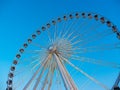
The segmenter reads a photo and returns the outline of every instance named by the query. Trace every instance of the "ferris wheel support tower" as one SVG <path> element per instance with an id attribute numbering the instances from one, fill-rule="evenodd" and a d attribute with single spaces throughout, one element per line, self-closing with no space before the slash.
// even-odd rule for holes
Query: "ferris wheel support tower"
<path id="1" fill-rule="evenodd" d="M 115 84 L 113 86 L 112 90 L 120 90 L 120 88 L 118 84 L 119 84 L 120 80 L 120 72 L 119 74 L 116 81 L 115 80 Z"/>

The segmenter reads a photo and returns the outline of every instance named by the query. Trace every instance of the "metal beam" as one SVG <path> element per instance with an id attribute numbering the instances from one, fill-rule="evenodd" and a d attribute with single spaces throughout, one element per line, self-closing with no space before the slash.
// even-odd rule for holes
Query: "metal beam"
<path id="1" fill-rule="evenodd" d="M 60 60 L 58 55 L 54 54 L 54 55 L 56 59 L 55 59 L 58 66 L 58 68 L 60 72 L 62 78 L 64 82 L 65 86 L 67 90 L 77 90 L 77 87 L 76 86 L 72 84 L 72 80 L 73 81 L 68 74 L 69 73 L 65 71 L 67 71 L 63 65 L 61 61 L 62 60 Z"/>
<path id="2" fill-rule="evenodd" d="M 120 90 L 119 86 L 118 85 L 120 82 L 120 72 L 116 80 L 114 85 L 113 86 L 111 90 Z"/>

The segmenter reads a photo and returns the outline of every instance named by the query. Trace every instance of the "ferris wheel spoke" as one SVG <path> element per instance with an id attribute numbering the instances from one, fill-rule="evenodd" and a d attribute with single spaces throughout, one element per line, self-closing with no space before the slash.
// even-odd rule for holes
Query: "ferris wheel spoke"
<path id="1" fill-rule="evenodd" d="M 108 30 L 104 30 L 104 32 L 99 33 L 91 35 L 88 35 L 90 36 L 86 39 L 87 43 L 89 43 L 97 40 L 103 39 L 103 38 L 111 35 L 112 34 L 113 34 L 110 29 L 106 29 Z M 90 42 L 88 42 L 88 41 L 89 41 Z"/>
<path id="2" fill-rule="evenodd" d="M 33 89 L 34 90 L 36 90 L 39 84 L 42 77 L 45 72 L 46 68 L 44 67 L 41 72 L 38 78 L 37 77 L 37 81 L 36 81 L 34 86 Z"/>
<path id="3" fill-rule="evenodd" d="M 44 52 L 46 52 L 48 51 L 44 49 L 40 49 L 41 50 L 29 50 L 25 51 L 26 55 L 27 53 L 32 54 L 38 54 L 43 52 L 43 51 L 44 50 Z"/>
<path id="4" fill-rule="evenodd" d="M 82 42 L 81 38 L 80 38 L 73 42 L 73 40 L 74 40 L 80 36 L 78 35 L 74 36 L 68 41 L 73 43 L 71 43 L 71 45 L 75 45 L 81 42 Z"/>
<path id="5" fill-rule="evenodd" d="M 86 82 L 85 81 L 81 87 L 80 86 L 81 90 L 82 90 L 90 84 L 92 83 L 90 79 L 89 78 Z M 98 71 L 96 69 L 93 73 L 93 75 L 97 74 L 94 72 Z"/>
<path id="6" fill-rule="evenodd" d="M 73 47 L 68 44 L 64 44 L 63 47 L 59 47 L 60 49 L 61 50 L 66 49 L 67 50 L 71 50 L 71 47 Z M 66 48 L 67 45 L 68 48 Z"/>
<path id="7" fill-rule="evenodd" d="M 68 42 L 71 42 L 78 37 L 80 36 L 78 35 L 76 35 L 72 37 L 72 35 L 76 32 L 74 31 L 71 33 L 70 33 L 66 39 L 70 41 Z M 70 39 L 70 37 L 71 37 L 71 38 Z"/>
<path id="8" fill-rule="evenodd" d="M 15 71 L 14 73 L 14 77 L 16 77 L 16 76 L 21 74 L 23 71 L 27 71 L 30 66 L 31 65 L 28 65 L 22 68 L 18 71 Z"/>
<path id="9" fill-rule="evenodd" d="M 34 42 L 32 42 L 31 45 L 38 47 L 41 49 L 46 49 L 46 47 Z"/>
<path id="10" fill-rule="evenodd" d="M 91 23 L 91 26 L 90 23 L 89 24 L 90 26 L 84 26 L 86 27 L 83 31 L 82 33 L 81 31 L 82 36 L 85 36 L 83 35 L 88 34 L 88 36 L 90 32 L 96 32 L 97 29 L 103 25 L 100 25 L 100 23 L 96 24 L 95 23 Z"/>
<path id="11" fill-rule="evenodd" d="M 84 27 L 85 27 L 89 24 L 89 20 L 79 23 L 77 28 L 76 29 L 78 32 L 80 30 L 82 32 Z"/>
<path id="12" fill-rule="evenodd" d="M 64 50 L 68 50 L 65 52 L 70 51 L 71 51 L 72 46 L 70 46 L 66 44 L 64 44 L 63 47 L 59 47 L 60 49 L 60 51 Z M 67 49 L 66 47 L 67 45 Z"/>
<path id="13" fill-rule="evenodd" d="M 82 40 L 78 40 L 70 44 L 72 45 L 76 45 L 80 43 L 81 41 L 82 43 Z"/>
<path id="14" fill-rule="evenodd" d="M 39 61 L 37 65 L 36 63 L 31 69 L 33 71 L 36 67 L 41 65 L 42 61 L 40 64 Z"/>
<path id="15" fill-rule="evenodd" d="M 89 79 L 83 83 L 80 88 L 82 89 L 80 90 L 84 90 L 84 89 L 87 85 L 89 83 Z"/>
<path id="16" fill-rule="evenodd" d="M 84 90 L 85 87 L 91 83 L 90 80 L 87 80 L 80 88 L 82 89 L 80 90 Z"/>
<path id="17" fill-rule="evenodd" d="M 45 77 L 45 81 L 44 79 L 43 85 L 41 90 L 45 90 L 44 89 L 48 81 L 48 77 L 50 76 L 50 67 L 49 69 L 46 76 Z"/>
<path id="18" fill-rule="evenodd" d="M 70 36 L 71 38 L 74 33 L 75 35 L 75 31 L 74 31 L 70 33 L 69 33 L 66 38 L 66 40 L 69 40 L 70 38 Z"/>
<path id="19" fill-rule="evenodd" d="M 62 77 L 65 84 L 66 89 L 70 89 L 69 88 L 72 90 L 77 90 L 77 88 L 74 82 L 69 74 L 64 66 L 61 61 L 61 59 L 58 55 L 57 57 L 58 54 L 54 54 L 54 55 L 56 59 L 55 59 L 58 66 L 59 70 L 61 74 L 61 78 Z"/>
<path id="20" fill-rule="evenodd" d="M 25 86 L 23 90 L 27 90 L 27 89 L 33 81 L 37 75 L 43 67 L 44 66 L 45 66 L 47 62 L 49 57 L 51 56 L 49 54 L 48 57 L 45 59 L 44 59 L 42 64 L 38 69 L 33 75 L 32 77 Z"/>
<path id="21" fill-rule="evenodd" d="M 95 24 L 97 25 L 91 25 L 91 27 L 90 27 L 83 31 L 85 32 L 81 33 L 83 35 L 81 36 L 87 35 L 91 32 L 97 32 L 96 29 L 100 27 L 100 24 Z"/>
<path id="22" fill-rule="evenodd" d="M 71 45 L 75 45 L 83 41 L 80 37 L 80 34 L 76 34 L 78 35 L 72 37 L 69 41 L 70 42 L 72 42 Z M 76 38 L 77 40 L 75 40 Z M 77 38 L 78 38 L 79 39 L 77 39 Z M 73 41 L 74 40 L 76 41 Z"/>
<path id="23" fill-rule="evenodd" d="M 81 87 L 83 86 L 84 82 L 82 84 L 81 81 L 86 81 L 86 80 L 84 80 L 84 78 L 82 76 L 78 76 L 79 75 L 79 72 L 78 71 L 76 71 L 76 69 L 71 70 L 71 73 L 73 77 L 76 77 L 77 79 L 76 82 L 79 82 L 77 83 L 79 87 L 81 82 Z M 78 67 L 83 69 L 84 67 L 83 67 L 83 63 L 81 64 L 81 63 L 79 63 L 77 64 Z M 82 90 L 82 88 L 80 88 Z M 77 76 L 77 77 L 76 76 Z"/>
<path id="24" fill-rule="evenodd" d="M 51 44 L 52 42 L 53 44 L 53 39 L 50 31 L 48 27 L 48 30 L 46 30 L 48 37 L 48 38 Z"/>
<path id="25" fill-rule="evenodd" d="M 43 68 L 38 78 L 37 77 L 37 81 L 36 81 L 34 86 L 33 89 L 34 90 L 36 90 L 39 84 L 42 77 L 45 72 L 45 71 L 47 68 L 49 64 L 48 62 L 50 62 L 51 56 L 53 55 L 49 54 L 44 65 L 42 65 L 42 69 Z"/>
<path id="26" fill-rule="evenodd" d="M 53 35 L 54 38 L 54 42 L 58 37 L 57 38 L 58 34 L 57 23 L 55 25 L 54 32 L 54 37 Z"/>
<path id="27" fill-rule="evenodd" d="M 66 35 L 67 37 L 70 31 L 73 27 L 75 25 L 76 21 L 75 21 L 73 22 L 69 25 L 68 24 L 68 29 L 65 30 L 65 32 L 61 37 L 61 38 L 65 38 Z"/>
<path id="28" fill-rule="evenodd" d="M 51 69 L 51 70 L 50 74 L 51 72 L 50 76 L 50 80 L 48 86 L 48 90 L 50 90 L 50 89 L 52 85 L 53 78 L 54 74 L 54 69 L 56 68 L 52 66 L 50 69 Z"/>
<path id="29" fill-rule="evenodd" d="M 101 36 L 103 38 L 112 34 L 113 34 L 108 28 L 107 30 L 103 30 L 105 31 L 103 32 L 96 33 L 92 35 L 88 35 L 90 36 L 86 39 L 89 40 L 94 40 L 95 38 L 98 39 L 96 38 L 101 39 Z"/>
<path id="30" fill-rule="evenodd" d="M 27 56 L 26 58 L 19 60 L 19 64 L 20 64 L 24 62 L 31 62 L 39 59 L 38 54 L 33 56 L 31 55 L 32 56 Z"/>
<path id="31" fill-rule="evenodd" d="M 58 56 L 55 54 L 54 54 L 56 58 L 57 59 L 55 59 L 58 66 L 59 71 L 61 75 L 62 79 L 66 89 L 69 89 L 69 86 L 70 82 L 69 82 L 67 77 L 66 76 L 64 69 L 62 66 L 62 64 L 59 60 Z M 68 81 L 68 82 L 67 83 L 67 81 Z M 71 85 L 70 84 L 70 86 L 71 86 Z"/>
<path id="32" fill-rule="evenodd" d="M 94 52 L 108 50 L 115 49 L 119 49 L 119 46 L 117 44 L 119 43 L 114 43 L 116 44 L 105 44 L 97 46 L 87 47 L 82 48 L 79 46 L 78 48 L 78 46 L 71 49 L 71 50 L 76 51 L 74 50 L 78 50 L 82 53 L 87 52 Z"/>
<path id="33" fill-rule="evenodd" d="M 51 77 L 50 76 L 50 81 L 48 85 L 48 90 L 50 90 L 50 89 L 52 85 L 52 83 L 53 79 L 52 81 L 53 77 L 53 73 Z"/>
<path id="34" fill-rule="evenodd" d="M 75 53 L 71 51 L 66 51 L 66 52 L 61 50 L 61 51 L 58 52 L 62 54 L 62 55 L 64 54 L 67 55 L 65 56 L 70 55 Z"/>
<path id="35" fill-rule="evenodd" d="M 23 71 L 28 71 L 30 67 L 32 67 L 33 68 L 37 65 L 35 65 L 33 67 L 31 66 L 34 65 L 33 64 L 39 61 L 39 65 L 43 62 L 41 61 L 40 61 L 36 59 L 36 60 L 31 61 L 30 63 L 22 68 L 18 69 L 20 70 L 18 71 L 13 72 L 15 73 L 15 76 L 14 77 L 21 74 Z M 32 71 L 34 69 L 31 69 L 31 70 Z"/>
<path id="36" fill-rule="evenodd" d="M 54 58 L 52 63 L 52 60 L 51 62 L 51 66 L 49 68 L 50 72 L 49 76 L 48 89 L 49 90 L 50 90 L 52 85 L 54 73 L 55 69 L 55 64 L 57 63 L 54 62 Z"/>
<path id="37" fill-rule="evenodd" d="M 59 34 L 60 37 L 62 37 L 66 29 L 66 25 L 67 23 L 66 20 L 63 24 L 63 25 Z"/>
<path id="38" fill-rule="evenodd" d="M 94 42 L 98 40 L 102 39 L 107 36 L 113 34 L 111 31 L 110 33 L 106 33 L 93 36 L 91 37 L 93 38 L 89 37 L 85 40 L 81 40 L 81 42 L 76 44 L 83 46 L 88 44 L 92 42 Z"/>
<path id="39" fill-rule="evenodd" d="M 82 40 L 80 37 L 81 37 L 81 34 L 76 33 L 78 34 L 74 36 L 70 39 L 69 38 L 69 42 L 73 42 L 75 39 L 79 38 L 78 41 L 79 39 Z"/>
<path id="40" fill-rule="evenodd" d="M 66 36 L 70 29 L 67 30 L 66 28 L 64 31 L 64 33 L 62 33 L 61 38 L 64 38 Z M 73 23 L 70 25 L 69 24 L 70 28 Z"/>
<path id="41" fill-rule="evenodd" d="M 20 87 L 23 82 L 24 84 L 27 77 L 28 79 L 28 75 L 26 75 L 22 76 L 22 77 L 19 81 L 19 78 L 14 79 L 18 82 L 14 83 L 13 90 L 18 90 L 16 89 Z M 28 72 L 28 71 L 27 70 L 27 72 Z"/>
<path id="42" fill-rule="evenodd" d="M 43 52 L 37 53 L 34 54 L 36 55 L 32 54 L 21 60 L 19 60 L 19 64 L 21 64 L 25 62 L 25 63 L 29 63 L 33 64 L 38 61 L 40 62 L 45 58 L 48 53 L 47 51 L 45 54 L 44 50 Z M 40 53 L 42 55 L 43 56 L 39 57 Z M 30 51 L 32 51 L 31 49 Z M 33 49 L 33 51 L 34 51 L 34 50 Z"/>
<path id="43" fill-rule="evenodd" d="M 76 87 L 75 83 L 67 70 L 65 69 L 65 72 L 66 74 L 69 78 L 69 80 L 71 84 L 72 85 L 74 90 L 77 90 L 77 85 Z M 62 62 L 62 57 L 61 59 L 59 55 L 59 58 Z M 63 68 L 65 68 L 65 66 L 63 64 Z"/>
<path id="44" fill-rule="evenodd" d="M 109 88 L 94 78 L 86 73 L 84 71 L 77 67 L 73 64 L 70 62 L 65 58 L 61 56 L 62 59 L 64 60 L 69 64 L 75 69 L 81 73 L 92 81 L 100 86 L 106 90 L 111 90 Z"/>
<path id="45" fill-rule="evenodd" d="M 31 69 L 32 72 L 37 66 L 40 66 L 43 61 L 43 60 L 40 61 L 40 58 L 38 58 L 36 60 L 33 60 L 29 64 L 23 67 L 24 67 L 19 69 L 19 71 L 15 71 L 15 76 L 20 75 L 23 71 L 28 71 L 28 70 L 30 67 L 33 67 Z M 35 63 L 37 63 L 36 65 Z M 34 66 L 32 66 L 33 64 Z M 35 64 L 35 65 L 34 64 Z"/>
<path id="46" fill-rule="evenodd" d="M 58 66 L 56 70 L 56 84 L 57 84 L 57 88 L 60 88 L 61 86 L 60 86 L 61 85 L 61 77 L 60 77 L 60 73 L 59 73 Z M 58 86 L 58 85 L 60 85 Z M 59 87 L 60 86 L 60 87 Z"/>
<path id="47" fill-rule="evenodd" d="M 120 64 L 117 64 L 112 62 L 108 62 L 101 60 L 91 59 L 93 58 L 80 57 L 79 56 L 77 57 L 73 56 L 75 57 L 73 57 L 70 59 L 77 60 L 83 62 L 85 62 L 95 64 L 109 67 L 116 68 L 120 69 Z"/>
<path id="48" fill-rule="evenodd" d="M 35 60 L 30 63 L 30 65 L 36 63 L 37 62 L 41 63 L 42 61 L 41 62 L 39 57 L 38 59 Z"/>
<path id="49" fill-rule="evenodd" d="M 50 90 L 50 89 L 52 85 L 52 83 L 53 79 L 52 81 L 54 74 L 52 72 L 50 79 L 50 81 L 48 85 L 48 90 Z"/>

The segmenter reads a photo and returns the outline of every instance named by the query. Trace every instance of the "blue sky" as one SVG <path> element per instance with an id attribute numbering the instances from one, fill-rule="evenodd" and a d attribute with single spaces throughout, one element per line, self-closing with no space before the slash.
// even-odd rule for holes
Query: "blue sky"
<path id="1" fill-rule="evenodd" d="M 0 73 L 1 83 L 3 83 L 4 84 L 5 82 L 7 78 L 7 74 L 9 70 L 9 68 L 14 58 L 14 57 L 18 50 L 25 41 L 30 34 L 31 34 L 37 29 L 44 24 L 50 20 L 63 15 L 67 13 L 79 11 L 89 12 L 87 11 L 94 12 L 101 14 L 109 19 L 118 26 L 119 29 L 120 27 L 120 1 L 118 0 L 75 0 L 0 0 Z M 4 87 L 5 85 L 3 85 L 3 86 Z"/>

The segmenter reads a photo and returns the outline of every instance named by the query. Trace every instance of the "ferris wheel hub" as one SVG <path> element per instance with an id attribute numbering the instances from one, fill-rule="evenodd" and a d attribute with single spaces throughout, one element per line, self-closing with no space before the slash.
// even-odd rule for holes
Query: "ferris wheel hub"
<path id="1" fill-rule="evenodd" d="M 53 45 L 49 46 L 48 50 L 50 54 L 51 52 L 52 54 L 56 52 L 57 48 L 56 50 L 56 46 Z"/>

